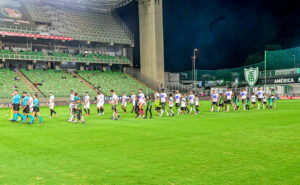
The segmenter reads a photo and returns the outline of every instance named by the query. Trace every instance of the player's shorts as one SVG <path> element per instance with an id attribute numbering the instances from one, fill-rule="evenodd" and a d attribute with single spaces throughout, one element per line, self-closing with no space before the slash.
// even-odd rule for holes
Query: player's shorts
<path id="1" fill-rule="evenodd" d="M 262 98 L 258 98 L 258 101 L 261 102 L 262 102 L 263 99 Z"/>
<path id="2" fill-rule="evenodd" d="M 29 106 L 25 106 L 27 107 L 23 110 L 23 113 L 27 113 L 25 114 L 30 113 L 30 109 Z"/>
<path id="3" fill-rule="evenodd" d="M 194 104 L 191 103 L 190 106 L 193 107 L 194 107 Z"/>
<path id="4" fill-rule="evenodd" d="M 115 113 L 117 110 L 117 106 L 115 105 L 114 106 L 113 104 L 112 109 Z"/>
<path id="5" fill-rule="evenodd" d="M 219 104 L 216 102 L 212 102 L 212 104 L 213 106 Z"/>
<path id="6" fill-rule="evenodd" d="M 155 109 L 156 111 L 160 111 L 161 109 L 161 107 L 156 107 Z"/>
<path id="7" fill-rule="evenodd" d="M 227 100 L 226 99 L 225 104 L 231 104 L 231 100 Z"/>
<path id="8" fill-rule="evenodd" d="M 39 112 L 39 110 L 40 112 L 39 107 L 34 107 L 33 110 L 33 112 Z"/>
<path id="9" fill-rule="evenodd" d="M 194 106 L 197 108 L 199 108 L 199 105 Z"/>
<path id="10" fill-rule="evenodd" d="M 180 106 L 180 103 L 176 103 L 175 106 L 177 108 L 181 107 Z"/>
<path id="11" fill-rule="evenodd" d="M 54 109 L 54 104 L 50 105 L 49 106 L 49 107 L 51 110 Z"/>
<path id="12" fill-rule="evenodd" d="M 267 104 L 267 102 L 263 102 L 263 104 Z"/>
<path id="13" fill-rule="evenodd" d="M 276 99 L 275 98 L 271 98 L 273 103 L 274 103 Z"/>
<path id="14" fill-rule="evenodd" d="M 84 109 L 90 109 L 90 104 L 86 104 L 88 105 L 84 105 Z"/>
<path id="15" fill-rule="evenodd" d="M 77 111 L 77 109 L 76 108 L 72 108 L 72 112 L 74 115 Z"/>
<path id="16" fill-rule="evenodd" d="M 166 104 L 165 102 L 161 102 L 161 105 L 163 109 L 165 108 Z"/>
<path id="17" fill-rule="evenodd" d="M 169 106 L 170 111 L 173 107 L 174 106 Z"/>
<path id="18" fill-rule="evenodd" d="M 253 105 L 257 104 L 255 103 L 257 102 L 252 102 Z"/>
<path id="19" fill-rule="evenodd" d="M 33 107 L 30 107 L 30 112 L 33 112 Z"/>
<path id="20" fill-rule="evenodd" d="M 97 108 L 103 107 L 104 103 L 103 102 L 99 102 L 98 104 L 97 102 Z"/>
<path id="21" fill-rule="evenodd" d="M 242 99 L 242 100 L 243 105 L 246 101 L 246 99 Z"/>
<path id="22" fill-rule="evenodd" d="M 181 107 L 181 110 L 184 111 L 186 110 L 186 107 Z"/>
<path id="23" fill-rule="evenodd" d="M 125 107 L 127 106 L 127 103 L 122 103 L 122 106 Z"/>
<path id="24" fill-rule="evenodd" d="M 224 104 L 223 103 L 219 103 L 218 106 L 220 107 L 224 107 Z"/>
<path id="25" fill-rule="evenodd" d="M 19 111 L 20 109 L 20 104 L 13 104 L 13 111 Z"/>

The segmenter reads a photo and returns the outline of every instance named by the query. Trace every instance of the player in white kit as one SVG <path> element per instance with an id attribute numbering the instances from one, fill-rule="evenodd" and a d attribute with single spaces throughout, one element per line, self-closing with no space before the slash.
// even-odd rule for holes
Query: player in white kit
<path id="1" fill-rule="evenodd" d="M 225 106 L 227 109 L 228 112 L 229 110 L 229 105 L 232 105 L 232 92 L 230 88 L 229 87 L 226 93 L 226 97 Z"/>
<path id="2" fill-rule="evenodd" d="M 215 105 L 217 108 L 218 104 L 218 95 L 216 91 L 214 89 L 211 100 L 212 101 L 211 110 L 209 111 L 213 112 L 214 110 Z"/>
<path id="3" fill-rule="evenodd" d="M 195 94 L 194 96 L 193 91 L 190 91 L 190 94 L 188 100 L 189 103 L 191 108 L 190 109 L 189 115 L 190 114 L 194 111 L 195 114 L 197 114 L 197 111 L 195 109 Z"/>
<path id="4" fill-rule="evenodd" d="M 187 106 L 186 99 L 185 95 L 184 94 L 181 99 L 181 111 L 183 115 L 185 115 Z"/>
<path id="5" fill-rule="evenodd" d="M 112 106 L 113 115 L 112 119 L 116 120 L 120 119 L 120 115 L 119 115 L 117 107 L 118 101 L 118 97 L 114 91 L 115 90 L 111 90 L 110 92 L 112 96 L 111 104 Z"/>
<path id="6" fill-rule="evenodd" d="M 29 105 L 28 103 L 30 110 L 30 112 L 33 112 L 33 104 L 34 106 L 33 102 L 33 98 L 30 93 L 28 93 L 29 101 Z"/>
<path id="7" fill-rule="evenodd" d="M 264 104 L 262 103 L 264 95 L 263 96 L 264 92 L 260 89 L 262 88 L 258 88 L 257 96 L 258 100 L 258 108 L 256 109 L 260 109 L 260 105 L 262 104 L 264 110 Z"/>
<path id="8" fill-rule="evenodd" d="M 125 114 L 127 111 L 127 97 L 125 92 L 123 92 L 122 101 L 121 109 L 122 108 Z"/>
<path id="9" fill-rule="evenodd" d="M 170 116 L 173 117 L 174 117 L 175 113 L 173 111 L 173 107 L 174 103 L 173 98 L 172 96 L 174 95 L 170 94 L 169 95 L 169 108 Z"/>
<path id="10" fill-rule="evenodd" d="M 100 115 L 104 115 L 104 94 L 103 96 L 102 92 L 98 92 L 97 95 L 96 99 L 98 116 Z"/>
<path id="11" fill-rule="evenodd" d="M 247 98 L 247 94 L 243 88 L 240 94 L 241 99 L 243 104 L 243 110 L 246 110 L 246 104 Z"/>
<path id="12" fill-rule="evenodd" d="M 255 93 L 252 93 L 251 100 L 251 107 L 254 107 L 252 106 L 256 107 L 256 97 Z"/>
<path id="13" fill-rule="evenodd" d="M 179 90 L 176 90 L 175 99 L 175 107 L 177 108 L 177 112 L 179 116 L 181 110 L 180 109 L 181 97 L 181 93 L 180 95 Z"/>
<path id="14" fill-rule="evenodd" d="M 165 108 L 167 101 L 167 94 L 166 94 L 164 89 L 162 89 L 162 91 L 160 95 L 160 99 L 162 110 L 160 116 L 162 116 L 165 111 L 166 113 L 166 115 L 169 116 L 169 114 L 167 110 Z"/>
<path id="15" fill-rule="evenodd" d="M 139 109 L 139 114 L 138 118 L 140 118 L 144 117 L 144 109 L 143 109 L 145 102 L 145 96 L 142 92 L 142 89 L 139 89 L 138 101 Z"/>
<path id="16" fill-rule="evenodd" d="M 135 107 L 136 103 L 136 96 L 133 90 L 131 93 L 131 96 L 129 101 L 133 102 L 132 103 L 132 108 L 131 113 L 133 113 L 133 111 L 137 108 Z"/>
<path id="17" fill-rule="evenodd" d="M 90 114 L 90 97 L 88 93 L 89 92 L 85 92 L 84 103 L 84 110 L 86 114 L 86 116 L 89 116 Z"/>
<path id="18" fill-rule="evenodd" d="M 55 111 L 54 109 L 55 99 L 52 92 L 50 92 L 49 95 L 49 102 L 50 114 L 50 118 L 52 118 L 53 114 L 53 112 L 56 116 L 57 118 L 58 115 Z"/>
<path id="19" fill-rule="evenodd" d="M 73 90 L 70 90 L 70 96 L 69 105 L 70 111 L 70 115 L 69 122 L 73 116 L 73 109 L 75 105 L 74 98 L 75 97 L 74 92 Z"/>

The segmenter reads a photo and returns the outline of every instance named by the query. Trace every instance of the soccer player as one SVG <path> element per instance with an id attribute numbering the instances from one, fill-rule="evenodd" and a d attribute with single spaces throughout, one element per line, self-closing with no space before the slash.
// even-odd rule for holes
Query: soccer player
<path id="1" fill-rule="evenodd" d="M 127 97 L 125 92 L 123 92 L 122 100 L 122 104 L 121 107 L 123 110 L 126 115 L 127 110 L 127 106 L 126 108 L 127 104 Z"/>
<path id="2" fill-rule="evenodd" d="M 131 93 L 131 97 L 130 101 L 132 102 L 132 108 L 131 113 L 133 113 L 133 111 L 137 108 L 135 107 L 136 103 L 136 96 L 133 90 Z"/>
<path id="3" fill-rule="evenodd" d="M 272 109 L 272 105 L 274 97 L 273 99 L 272 95 L 273 94 L 271 94 L 268 99 L 269 104 L 268 108 L 271 109 Z"/>
<path id="4" fill-rule="evenodd" d="M 242 100 L 243 106 L 243 110 L 246 110 L 246 106 L 247 94 L 243 88 L 240 94 L 240 96 Z"/>
<path id="5" fill-rule="evenodd" d="M 40 124 L 43 124 L 42 117 L 40 114 L 39 105 L 39 101 L 37 97 L 37 94 L 33 95 L 33 111 L 32 115 L 34 119 L 35 116 L 37 115 L 40 121 Z M 34 123 L 33 122 L 33 119 L 29 122 L 31 123 L 30 124 Z"/>
<path id="6" fill-rule="evenodd" d="M 251 107 L 255 107 L 256 109 L 256 97 L 255 93 L 252 93 L 251 99 L 251 103 L 252 103 Z"/>
<path id="7" fill-rule="evenodd" d="M 228 112 L 229 110 L 229 105 L 233 106 L 232 105 L 232 92 L 230 88 L 229 87 L 226 93 L 226 98 L 225 107 L 227 110 Z"/>
<path id="8" fill-rule="evenodd" d="M 174 95 L 170 94 L 169 95 L 169 108 L 170 116 L 173 117 L 174 117 L 175 114 L 172 109 L 173 109 L 173 103 L 174 105 L 173 101 L 173 97 L 172 96 Z"/>
<path id="9" fill-rule="evenodd" d="M 180 109 L 181 95 L 179 92 L 179 90 L 176 90 L 175 99 L 175 106 L 177 109 L 178 116 L 180 113 Z"/>
<path id="10" fill-rule="evenodd" d="M 261 89 L 259 86 L 257 94 L 258 100 L 258 108 L 256 109 L 260 109 L 260 108 L 261 103 L 263 107 L 265 105 L 262 104 L 263 98 L 263 93 L 264 93 Z"/>
<path id="11" fill-rule="evenodd" d="M 185 115 L 187 106 L 186 103 L 186 96 L 185 93 L 181 99 L 181 111 L 183 115 Z"/>
<path id="12" fill-rule="evenodd" d="M 104 94 L 103 96 L 102 92 L 98 92 L 97 95 L 96 99 L 97 103 L 97 108 L 98 116 L 100 115 L 104 115 L 104 107 L 103 109 L 104 103 Z"/>
<path id="13" fill-rule="evenodd" d="M 160 99 L 160 95 L 158 91 L 156 90 L 155 89 L 154 98 L 155 103 L 159 97 Z M 156 111 L 156 107 L 155 107 L 154 111 Z M 154 105 L 156 106 L 156 104 Z"/>
<path id="14" fill-rule="evenodd" d="M 239 109 L 239 104 L 240 100 L 238 95 L 236 92 L 235 97 L 235 111 L 238 111 Z"/>
<path id="15" fill-rule="evenodd" d="M 189 115 L 190 114 L 194 111 L 195 114 L 197 114 L 197 113 L 194 106 L 195 106 L 195 94 L 194 96 L 193 91 L 190 91 L 190 93 L 188 101 L 190 105 L 191 108 L 190 109 Z"/>
<path id="16" fill-rule="evenodd" d="M 155 104 L 155 109 L 158 115 L 158 117 L 160 117 L 161 109 L 161 105 L 160 98 L 157 98 Z"/>
<path id="17" fill-rule="evenodd" d="M 58 114 L 57 114 L 54 109 L 55 101 L 55 97 L 53 96 L 53 92 L 50 92 L 49 95 L 49 104 L 50 114 L 50 118 L 52 118 L 53 114 L 53 112 L 56 116 L 57 118 Z"/>
<path id="18" fill-rule="evenodd" d="M 19 121 L 18 120 L 18 116 L 20 116 L 23 120 L 23 116 L 19 113 L 21 101 L 21 97 L 18 93 L 18 90 L 17 90 L 12 94 L 13 96 L 13 117 L 12 121 L 15 122 Z"/>
<path id="19" fill-rule="evenodd" d="M 70 90 L 70 97 L 69 104 L 70 112 L 70 116 L 69 121 L 73 121 L 72 120 L 71 118 L 73 117 L 73 110 L 75 106 L 74 99 L 75 95 L 73 90 Z"/>
<path id="20" fill-rule="evenodd" d="M 271 92 L 272 104 L 274 104 L 274 109 L 276 109 L 276 100 L 275 102 L 276 98 L 275 100 L 276 96 L 276 93 L 274 88 L 272 88 Z"/>
<path id="21" fill-rule="evenodd" d="M 250 110 L 250 99 L 251 98 L 247 97 L 246 110 Z"/>
<path id="22" fill-rule="evenodd" d="M 211 110 L 209 111 L 213 112 L 214 111 L 214 107 L 217 106 L 218 106 L 218 95 L 216 91 L 214 89 L 213 92 L 211 100 L 212 101 Z"/>
<path id="23" fill-rule="evenodd" d="M 29 100 L 29 104 L 30 112 L 33 112 L 33 98 L 29 92 L 28 94 Z"/>
<path id="24" fill-rule="evenodd" d="M 139 93 L 138 97 L 139 101 L 138 99 L 139 103 L 139 117 L 137 118 L 141 118 L 144 117 L 144 109 L 143 109 L 145 102 L 145 96 L 142 92 L 142 89 L 139 89 Z"/>
<path id="25" fill-rule="evenodd" d="M 224 96 L 221 92 L 219 95 L 218 107 L 218 111 L 219 113 L 221 106 L 223 110 L 223 112 L 225 112 L 224 105 Z"/>
<path id="26" fill-rule="evenodd" d="M 30 111 L 29 104 L 29 97 L 28 97 L 26 92 L 23 92 L 23 97 L 22 101 L 23 109 L 23 123 L 25 123 L 26 119 L 29 115 Z"/>
<path id="27" fill-rule="evenodd" d="M 83 106 L 80 100 L 80 98 L 77 102 L 76 100 L 77 106 L 76 110 L 74 114 L 75 114 L 75 118 L 74 123 L 77 123 L 78 121 L 78 120 L 84 124 L 85 123 L 84 116 L 82 114 L 82 108 Z"/>
<path id="28" fill-rule="evenodd" d="M 10 116 L 9 121 L 13 121 L 14 116 L 13 111 L 13 98 L 15 94 L 15 92 L 14 90 L 11 94 L 12 98 L 12 104 L 10 106 L 10 112 L 11 112 Z"/>
<path id="29" fill-rule="evenodd" d="M 84 111 L 86 114 L 86 116 L 89 116 L 90 114 L 90 97 L 88 93 L 89 92 L 85 92 L 84 103 Z"/>
<path id="30" fill-rule="evenodd" d="M 185 110 L 186 108 L 187 113 L 190 113 L 189 106 L 188 108 L 189 96 L 188 98 L 187 94 L 184 93 L 183 97 L 185 98 L 186 105 Z"/>
<path id="31" fill-rule="evenodd" d="M 200 113 L 199 107 L 200 105 L 198 95 L 196 95 L 195 98 L 195 106 L 197 113 Z"/>
<path id="32" fill-rule="evenodd" d="M 136 118 L 140 117 L 139 116 L 139 100 L 138 96 L 135 96 L 135 106 L 134 104 L 135 109 L 136 110 L 134 110 L 136 114 Z"/>
<path id="33" fill-rule="evenodd" d="M 162 116 L 165 111 L 166 113 L 166 115 L 169 116 L 169 114 L 167 110 L 165 110 L 166 103 L 167 99 L 167 94 L 166 94 L 164 89 L 162 89 L 162 91 L 160 95 L 161 108 L 162 108 L 160 117 L 161 116 Z"/>
<path id="34" fill-rule="evenodd" d="M 146 111 L 146 116 L 143 118 L 147 119 L 148 112 L 149 110 L 150 115 L 150 119 L 152 119 L 152 104 L 151 99 L 148 95 L 146 99 L 147 100 L 146 105 L 147 106 Z"/>
<path id="35" fill-rule="evenodd" d="M 111 104 L 112 106 L 113 115 L 112 119 L 117 120 L 120 118 L 120 114 L 119 116 L 117 107 L 118 101 L 118 97 L 115 92 L 114 90 L 110 90 L 110 92 L 112 96 Z"/>
<path id="36" fill-rule="evenodd" d="M 267 100 L 268 98 L 266 94 L 264 92 L 263 103 L 263 108 L 264 110 L 267 106 Z"/>

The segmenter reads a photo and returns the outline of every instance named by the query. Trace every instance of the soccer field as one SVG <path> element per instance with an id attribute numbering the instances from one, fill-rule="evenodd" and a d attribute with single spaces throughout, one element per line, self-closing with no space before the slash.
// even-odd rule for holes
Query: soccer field
<path id="1" fill-rule="evenodd" d="M 94 105 L 91 110 L 91 116 L 86 118 L 86 124 L 76 124 L 67 122 L 69 114 L 68 107 L 56 107 L 56 111 L 60 114 L 58 118 L 49 119 L 49 111 L 47 107 L 40 109 L 44 120 L 44 125 L 39 125 L 37 120 L 33 125 L 7 122 L 7 109 L 0 109 L 0 184 L 125 184 L 201 184 L 205 185 L 214 184 L 259 184 L 270 185 L 279 184 L 294 185 L 300 183 L 300 101 L 294 100 L 277 101 L 277 110 L 256 110 L 220 113 L 208 111 L 210 107 L 210 102 L 200 102 L 201 114 L 159 118 L 155 117 L 151 120 L 135 119 L 133 114 L 121 114 L 121 119 L 117 121 L 110 119 L 112 115 L 108 104 L 105 108 L 105 117 L 95 116 L 96 112 Z"/>

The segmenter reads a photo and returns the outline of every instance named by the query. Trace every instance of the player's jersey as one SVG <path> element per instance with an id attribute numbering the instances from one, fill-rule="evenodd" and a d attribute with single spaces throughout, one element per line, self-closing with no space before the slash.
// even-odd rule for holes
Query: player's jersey
<path id="1" fill-rule="evenodd" d="M 125 95 L 123 96 L 122 97 L 122 104 L 126 104 L 127 97 Z"/>
<path id="2" fill-rule="evenodd" d="M 251 102 L 256 102 L 256 97 L 257 96 L 253 95 L 251 97 Z"/>
<path id="3" fill-rule="evenodd" d="M 245 100 L 247 97 L 247 93 L 242 91 L 240 95 L 241 95 L 242 100 Z"/>
<path id="4" fill-rule="evenodd" d="M 13 104 L 20 104 L 20 100 L 21 98 L 19 94 L 18 94 L 14 96 L 13 97 Z"/>
<path id="5" fill-rule="evenodd" d="M 155 103 L 157 101 L 160 96 L 159 92 L 158 94 L 157 92 L 154 97 L 155 99 Z"/>
<path id="6" fill-rule="evenodd" d="M 55 99 L 53 95 L 52 94 L 49 98 L 49 103 L 50 105 L 54 105 L 54 101 Z"/>
<path id="7" fill-rule="evenodd" d="M 175 102 L 179 104 L 180 103 L 181 95 L 182 94 L 175 94 Z"/>
<path id="8" fill-rule="evenodd" d="M 33 105 L 33 98 L 31 97 L 29 97 L 30 107 L 33 107 L 34 103 Z"/>
<path id="9" fill-rule="evenodd" d="M 27 96 L 23 98 L 23 106 L 27 106 L 26 105 L 29 100 L 29 97 Z"/>
<path id="10" fill-rule="evenodd" d="M 139 97 L 139 102 L 140 104 L 144 104 L 145 102 L 145 95 L 142 93 L 140 93 L 138 99 Z"/>
<path id="11" fill-rule="evenodd" d="M 198 106 L 199 106 L 199 98 L 195 98 L 195 105 Z"/>
<path id="12" fill-rule="evenodd" d="M 173 98 L 171 96 L 169 99 L 169 107 L 173 107 Z"/>
<path id="13" fill-rule="evenodd" d="M 258 98 L 261 99 L 263 98 L 263 91 L 258 91 L 257 94 Z"/>
<path id="14" fill-rule="evenodd" d="M 75 95 L 74 94 L 70 94 L 70 102 L 74 102 Z"/>
<path id="15" fill-rule="evenodd" d="M 212 101 L 215 103 L 219 102 L 218 101 L 218 94 L 216 93 L 215 92 L 212 96 Z"/>
<path id="16" fill-rule="evenodd" d="M 135 103 L 136 99 L 136 95 L 134 94 L 135 95 L 131 95 L 131 99 L 133 106 Z"/>
<path id="17" fill-rule="evenodd" d="M 226 94 L 227 100 L 231 100 L 232 98 L 232 91 L 227 91 Z"/>
<path id="18" fill-rule="evenodd" d="M 113 94 L 112 97 L 112 104 L 115 105 L 119 104 L 118 103 L 118 96 L 115 94 Z M 115 101 L 115 104 L 114 103 Z"/>
<path id="19" fill-rule="evenodd" d="M 189 100 L 190 104 L 194 104 L 195 100 L 195 98 L 194 94 L 190 95 L 189 96 Z"/>
<path id="20" fill-rule="evenodd" d="M 84 100 L 85 102 L 85 104 L 88 104 L 86 105 L 90 104 L 90 96 L 85 96 Z"/>
<path id="21" fill-rule="evenodd" d="M 274 91 L 272 91 L 271 94 L 271 98 L 274 99 L 275 99 L 276 92 Z"/>
<path id="22" fill-rule="evenodd" d="M 265 102 L 266 104 L 267 100 L 267 96 L 263 96 L 263 102 Z"/>
<path id="23" fill-rule="evenodd" d="M 39 107 L 39 100 L 37 99 L 36 98 L 33 102 L 33 106 L 35 107 Z"/>
<path id="24" fill-rule="evenodd" d="M 181 107 L 186 107 L 186 100 L 187 99 L 183 98 L 181 100 Z"/>
<path id="25" fill-rule="evenodd" d="M 167 97 L 166 93 L 162 93 L 160 94 L 161 102 L 161 103 L 165 103 L 167 98 Z"/>
<path id="26" fill-rule="evenodd" d="M 97 102 L 100 103 L 104 103 L 104 95 L 102 94 L 100 95 L 98 95 L 97 98 Z"/>

